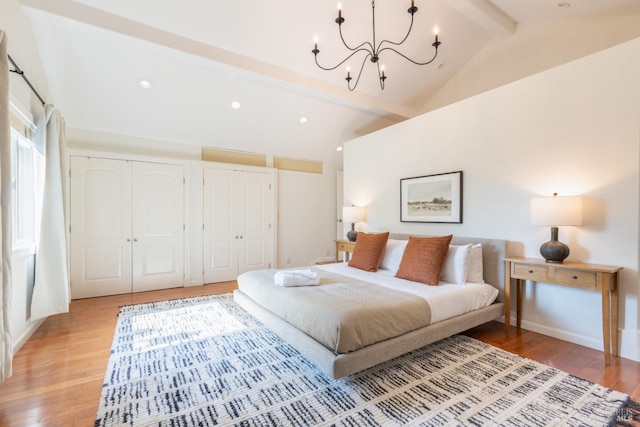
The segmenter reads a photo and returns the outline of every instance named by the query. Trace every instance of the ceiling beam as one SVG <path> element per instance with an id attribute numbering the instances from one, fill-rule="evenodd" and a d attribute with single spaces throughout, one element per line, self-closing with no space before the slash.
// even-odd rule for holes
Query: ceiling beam
<path id="1" fill-rule="evenodd" d="M 507 37 L 511 35 L 515 32 L 518 23 L 494 5 L 486 0 L 449 0 L 447 3 L 455 8 L 491 33 L 501 37 Z"/>
<path id="2" fill-rule="evenodd" d="M 67 18 L 93 26 L 125 35 L 231 66 L 302 89 L 315 96 L 319 96 L 336 103 L 401 119 L 411 118 L 418 114 L 417 110 L 364 94 L 345 91 L 344 87 L 275 65 L 258 60 L 156 28 L 136 21 L 71 0 L 22 0 L 21 5 Z"/>

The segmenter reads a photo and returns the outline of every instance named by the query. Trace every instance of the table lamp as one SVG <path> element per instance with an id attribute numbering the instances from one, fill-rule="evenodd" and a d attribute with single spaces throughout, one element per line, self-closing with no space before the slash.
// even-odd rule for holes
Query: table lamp
<path id="1" fill-rule="evenodd" d="M 540 252 L 544 259 L 549 263 L 561 263 L 568 257 L 570 250 L 568 246 L 558 240 L 558 226 L 565 226 L 569 225 L 573 226 L 582 224 L 582 198 L 578 197 L 560 197 L 555 192 L 553 197 L 549 197 L 535 198 L 531 199 L 531 223 L 534 225 L 551 225 L 551 240 L 541 245 Z"/>
<path id="2" fill-rule="evenodd" d="M 350 206 L 352 207 L 343 207 L 343 222 L 351 223 L 351 230 L 347 234 L 348 241 L 355 242 L 358 234 L 355 228 L 355 223 L 360 222 L 364 220 L 364 207 Z"/>

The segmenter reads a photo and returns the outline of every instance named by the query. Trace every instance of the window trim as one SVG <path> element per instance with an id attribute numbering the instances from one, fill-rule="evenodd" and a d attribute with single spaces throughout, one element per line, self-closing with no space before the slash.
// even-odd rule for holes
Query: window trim
<path id="1" fill-rule="evenodd" d="M 12 174 L 11 178 L 12 196 L 13 202 L 19 205 L 12 207 L 12 216 L 17 217 L 12 219 L 12 252 L 14 256 L 27 256 L 35 254 L 37 243 L 37 223 L 39 215 L 36 211 L 38 207 L 37 199 L 38 195 L 37 187 L 39 179 L 43 179 L 42 175 L 44 171 L 45 163 L 44 157 L 38 150 L 33 138 L 36 128 L 29 114 L 24 113 L 24 110 L 14 103 L 13 95 L 10 100 L 11 148 Z M 27 239 L 18 239 L 17 232 L 19 229 L 18 218 L 20 205 L 17 199 L 19 188 L 18 178 L 19 170 L 18 147 L 27 148 L 32 157 L 30 166 L 33 176 L 30 183 L 35 187 L 33 193 L 28 192 L 33 199 L 30 204 L 33 209 L 32 222 L 30 233 L 32 235 Z"/>

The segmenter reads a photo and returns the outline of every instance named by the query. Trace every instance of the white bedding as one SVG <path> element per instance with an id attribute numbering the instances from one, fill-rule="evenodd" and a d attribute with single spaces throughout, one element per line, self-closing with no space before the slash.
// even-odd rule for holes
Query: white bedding
<path id="1" fill-rule="evenodd" d="M 314 266 L 315 268 L 329 272 L 343 275 L 389 288 L 410 293 L 427 300 L 431 308 L 431 324 L 493 304 L 498 294 L 498 290 L 489 284 L 479 283 L 454 284 L 441 282 L 439 286 L 431 286 L 394 277 L 394 272 L 388 270 L 380 269 L 376 272 L 368 272 L 350 267 L 345 263 L 334 263 Z"/>

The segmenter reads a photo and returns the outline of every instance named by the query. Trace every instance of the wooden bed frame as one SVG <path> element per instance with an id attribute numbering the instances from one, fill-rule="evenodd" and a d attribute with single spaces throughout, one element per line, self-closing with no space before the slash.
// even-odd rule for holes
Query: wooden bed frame
<path id="1" fill-rule="evenodd" d="M 408 333 L 344 354 L 336 354 L 298 329 L 255 302 L 240 290 L 234 291 L 234 300 L 328 375 L 335 379 L 358 372 L 436 341 L 498 318 L 504 314 L 504 259 L 507 255 L 507 240 L 496 239 L 458 237 L 453 236 L 451 244 L 481 243 L 483 248 L 483 265 L 485 281 L 498 289 L 499 293 L 495 303 L 487 307 L 426 326 Z M 389 239 L 407 240 L 410 235 L 391 233 Z"/>

